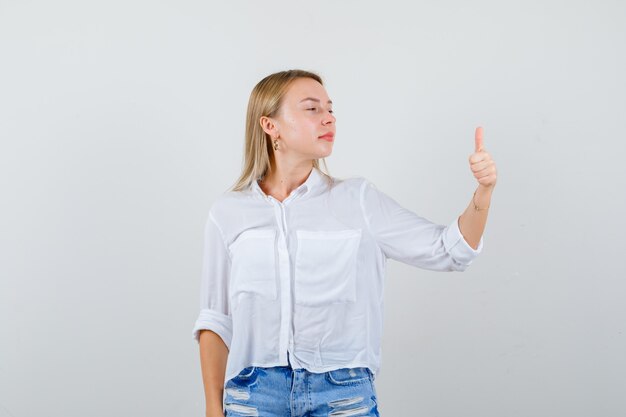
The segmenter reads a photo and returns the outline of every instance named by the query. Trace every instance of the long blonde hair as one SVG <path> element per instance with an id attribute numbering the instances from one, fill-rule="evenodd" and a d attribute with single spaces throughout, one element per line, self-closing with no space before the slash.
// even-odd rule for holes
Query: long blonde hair
<path id="1" fill-rule="evenodd" d="M 311 78 L 323 85 L 321 77 L 317 74 L 305 70 L 293 69 L 271 74 L 262 79 L 253 89 L 250 95 L 247 110 L 245 136 L 245 150 L 243 158 L 243 168 L 240 176 L 229 191 L 241 191 L 247 188 L 251 183 L 271 172 L 272 166 L 270 162 L 274 155 L 274 150 L 271 144 L 271 138 L 262 128 L 259 121 L 262 116 L 273 117 L 279 112 L 283 97 L 292 81 L 298 78 Z M 321 158 L 326 172 L 320 170 L 319 159 L 313 159 L 313 167 L 319 169 L 326 178 L 329 184 L 332 185 L 332 178 L 329 174 L 325 158 Z"/>

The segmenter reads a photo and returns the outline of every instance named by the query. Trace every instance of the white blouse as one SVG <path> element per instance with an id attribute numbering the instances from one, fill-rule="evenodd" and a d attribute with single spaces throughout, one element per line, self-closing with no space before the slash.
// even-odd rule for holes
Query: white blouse
<path id="1" fill-rule="evenodd" d="M 313 168 L 307 179 L 282 202 L 264 193 L 255 180 L 244 192 L 225 191 L 211 206 L 205 228 L 199 316 L 193 329 L 193 336 L 198 342 L 200 329 L 210 329 L 221 337 L 229 350 L 224 383 L 248 366 L 288 366 L 287 353 L 292 366 L 318 373 L 345 367 L 369 367 L 375 378 L 379 371 L 383 325 L 383 294 L 386 263 L 388 258 L 421 268 L 438 271 L 464 271 L 482 250 L 483 238 L 475 251 L 463 238 L 456 219 L 447 226 L 436 224 L 403 207 L 363 177 L 336 179 Z M 333 178 L 334 183 L 331 188 L 326 180 Z"/>

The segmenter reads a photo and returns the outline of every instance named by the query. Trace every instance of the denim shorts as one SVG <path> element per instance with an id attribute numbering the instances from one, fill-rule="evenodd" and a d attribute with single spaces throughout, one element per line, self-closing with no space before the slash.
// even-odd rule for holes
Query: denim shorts
<path id="1" fill-rule="evenodd" d="M 264 367 L 248 366 L 225 384 L 223 402 L 225 417 L 244 416 L 277 417 L 365 416 L 379 416 L 376 392 L 371 371 L 368 367 L 343 368 L 320 373 L 313 373 L 303 369 L 294 369 L 289 366 Z"/>

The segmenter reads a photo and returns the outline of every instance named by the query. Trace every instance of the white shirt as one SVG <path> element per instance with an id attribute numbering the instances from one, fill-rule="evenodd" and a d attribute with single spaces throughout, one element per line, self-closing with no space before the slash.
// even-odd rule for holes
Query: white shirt
<path id="1" fill-rule="evenodd" d="M 205 228 L 199 316 L 193 329 L 193 337 L 198 341 L 200 329 L 210 329 L 221 337 L 229 350 L 224 383 L 248 366 L 287 366 L 287 351 L 292 367 L 319 373 L 345 367 L 369 367 L 375 378 L 380 368 L 383 321 L 383 290 L 387 258 L 425 269 L 439 271 L 464 271 L 482 250 L 483 238 L 475 251 L 463 238 L 456 219 L 447 226 L 436 224 L 403 207 L 363 177 L 336 179 L 331 189 L 326 182 L 327 176 L 314 167 L 306 180 L 281 202 L 265 194 L 255 180 L 245 191 L 225 191 L 211 206 Z"/>

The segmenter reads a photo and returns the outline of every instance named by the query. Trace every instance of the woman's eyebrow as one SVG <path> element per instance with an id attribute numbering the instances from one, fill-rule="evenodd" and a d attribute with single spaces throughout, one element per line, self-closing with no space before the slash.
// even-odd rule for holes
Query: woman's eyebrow
<path id="1" fill-rule="evenodd" d="M 299 102 L 303 102 L 309 100 L 314 101 L 319 103 L 320 101 L 320 100 L 315 98 L 309 97 L 303 99 Z M 332 104 L 332 100 L 328 100 L 328 103 Z"/>

